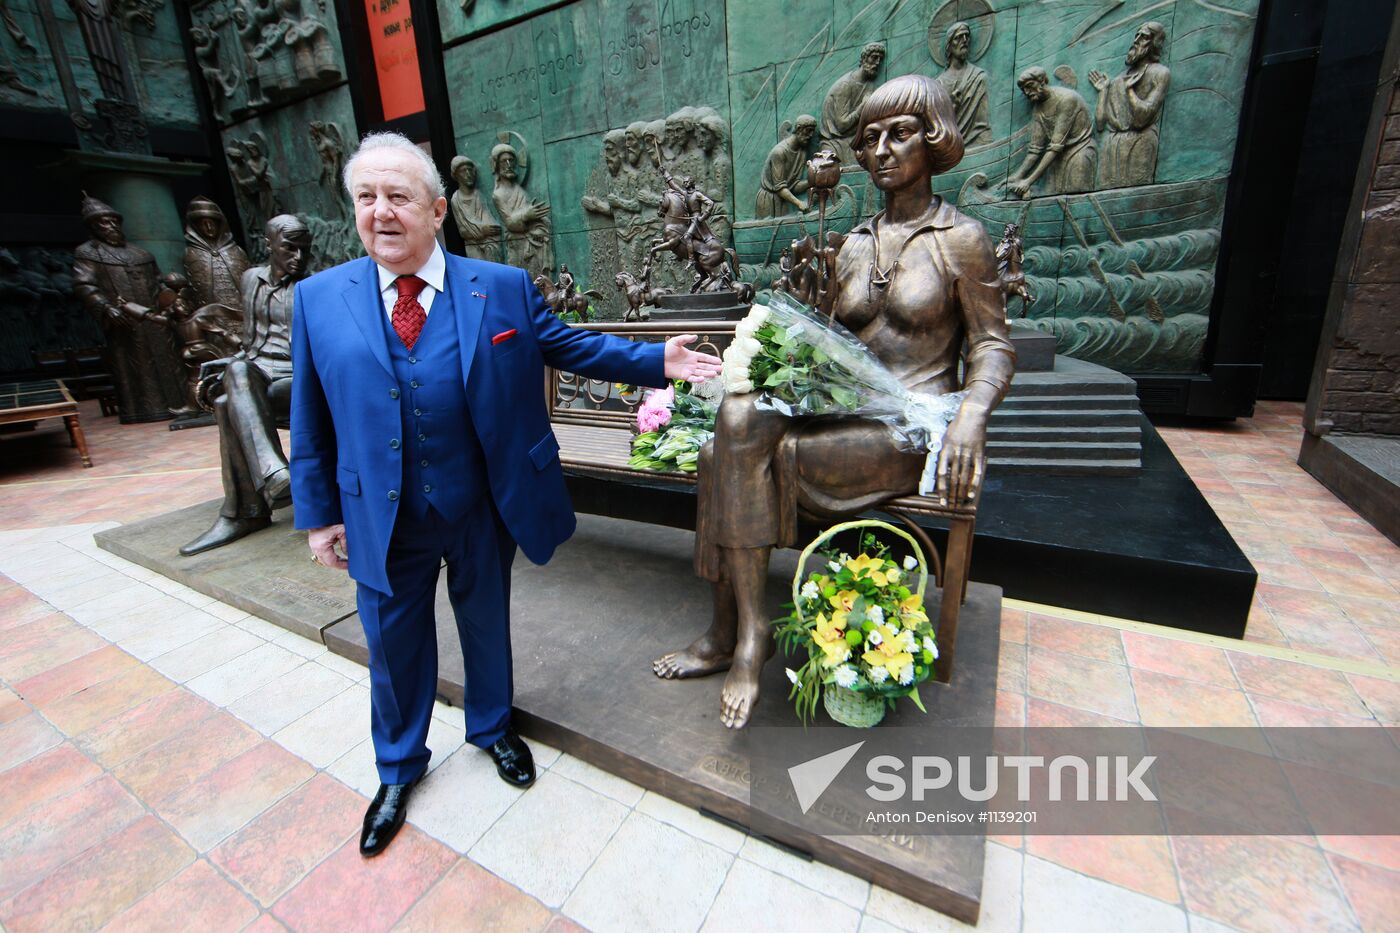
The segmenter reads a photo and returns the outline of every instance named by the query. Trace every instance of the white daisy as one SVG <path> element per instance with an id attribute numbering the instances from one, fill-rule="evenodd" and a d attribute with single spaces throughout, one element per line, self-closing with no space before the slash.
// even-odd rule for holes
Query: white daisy
<path id="1" fill-rule="evenodd" d="M 873 647 L 877 647 L 883 643 L 883 637 L 878 629 L 875 629 L 870 632 L 867 638 L 868 644 Z"/>
<path id="2" fill-rule="evenodd" d="M 869 608 L 867 614 L 869 619 L 877 625 L 883 624 L 885 618 L 883 609 L 877 605 Z"/>
<path id="3" fill-rule="evenodd" d="M 828 566 L 833 572 L 839 572 L 841 569 L 841 564 L 837 561 L 829 561 Z"/>
<path id="4" fill-rule="evenodd" d="M 933 653 L 936 658 L 937 652 L 936 645 L 931 637 L 925 636 L 922 643 L 923 649 L 932 653 Z"/>
<path id="5" fill-rule="evenodd" d="M 903 685 L 911 684 L 914 676 L 914 666 L 911 664 L 901 668 L 898 678 L 898 682 Z"/>
<path id="6" fill-rule="evenodd" d="M 888 671 L 883 667 L 876 667 L 871 669 L 869 676 L 871 681 L 876 684 L 881 684 L 888 680 Z"/>
<path id="7" fill-rule="evenodd" d="M 800 594 L 803 598 L 810 599 L 815 599 L 820 593 L 814 580 L 808 580 L 801 589 Z"/>
<path id="8" fill-rule="evenodd" d="M 903 565 L 904 569 L 911 572 L 917 568 L 918 563 L 912 555 L 908 555 L 903 560 Z"/>
<path id="9" fill-rule="evenodd" d="M 844 688 L 850 688 L 855 684 L 858 678 L 858 674 L 856 670 L 849 665 L 844 664 L 838 667 L 834 673 L 834 679 L 836 684 Z"/>

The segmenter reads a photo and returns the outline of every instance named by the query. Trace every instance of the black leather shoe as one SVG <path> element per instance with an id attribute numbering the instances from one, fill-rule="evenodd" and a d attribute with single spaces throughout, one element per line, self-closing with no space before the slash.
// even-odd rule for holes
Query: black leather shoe
<path id="1" fill-rule="evenodd" d="M 360 842 L 360 854 L 365 857 L 373 857 L 385 850 L 405 822 L 408 801 L 412 791 L 421 780 L 421 776 L 414 781 L 406 784 L 381 784 L 365 815 Z"/>
<path id="2" fill-rule="evenodd" d="M 506 783 L 522 788 L 530 786 L 536 780 L 536 772 L 531 752 L 525 742 L 512 731 L 507 733 L 487 750 L 495 763 L 499 775 Z"/>

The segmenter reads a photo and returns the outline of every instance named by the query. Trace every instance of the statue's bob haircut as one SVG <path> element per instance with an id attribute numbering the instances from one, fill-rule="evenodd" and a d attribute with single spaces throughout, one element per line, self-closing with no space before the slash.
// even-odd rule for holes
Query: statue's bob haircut
<path id="1" fill-rule="evenodd" d="M 862 142 L 867 127 L 870 123 L 900 115 L 911 115 L 920 118 L 924 127 L 924 139 L 929 151 L 933 174 L 942 174 L 957 165 L 964 153 L 964 143 L 957 125 L 952 100 L 945 88 L 934 79 L 923 75 L 910 74 L 892 79 L 875 90 L 861 108 L 853 144 L 854 153 L 861 168 L 870 169 Z"/>
<path id="2" fill-rule="evenodd" d="M 388 149 L 402 152 L 409 156 L 413 168 L 429 197 L 444 197 L 446 188 L 434 161 L 425 151 L 402 134 L 391 132 L 367 134 L 347 161 L 343 171 L 343 183 L 347 192 L 353 197 L 354 173 L 360 158 L 369 152 Z"/>

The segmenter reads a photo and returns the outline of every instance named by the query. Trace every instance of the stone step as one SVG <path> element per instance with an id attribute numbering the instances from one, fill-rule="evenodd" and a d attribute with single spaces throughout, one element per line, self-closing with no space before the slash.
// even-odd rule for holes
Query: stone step
<path id="1" fill-rule="evenodd" d="M 1009 409 L 1004 402 L 993 414 L 989 422 L 989 429 L 999 429 L 1005 427 L 1043 427 L 1047 426 L 1070 427 L 1138 427 L 1140 416 L 1136 409 L 1126 409 L 1122 408 L 1110 410 L 1098 409 Z"/>
<path id="2" fill-rule="evenodd" d="M 1129 443 L 1140 443 L 1141 429 L 1136 425 L 1095 425 L 1089 426 L 1065 425 L 1005 426 L 994 420 L 989 424 L 988 441 L 1040 442 L 1057 442 L 1063 444 L 1072 444 L 1088 442 Z"/>
<path id="3" fill-rule="evenodd" d="M 1060 397 L 1084 395 L 1095 396 L 1136 396 L 1136 384 L 1130 379 L 1113 374 L 1097 379 L 1087 379 L 1076 381 L 1037 379 L 1040 374 L 1018 374 L 1013 380 L 1007 398 L 1044 397 Z"/>
<path id="4" fill-rule="evenodd" d="M 1052 475 L 1083 475 L 1087 474 L 1109 476 L 1121 475 L 1126 476 L 1139 474 L 1141 467 L 1140 458 L 1117 460 L 1098 460 L 1078 459 L 1056 460 L 1037 458 L 1012 458 L 1002 459 L 989 457 L 989 468 L 995 474 L 1005 474 L 1010 473 Z"/>
<path id="5" fill-rule="evenodd" d="M 1059 441 L 1034 442 L 989 440 L 987 447 L 988 457 L 997 460 L 1033 459 L 1059 462 L 1074 461 L 1137 460 L 1140 455 L 1140 442 L 1080 442 L 1069 444 Z"/>
<path id="6" fill-rule="evenodd" d="M 1057 409 L 1129 410 L 1136 413 L 1138 409 L 1138 400 L 1135 394 L 1118 394 L 1096 395 L 1077 393 L 1072 395 L 1008 395 L 1001 404 L 998 410 L 1034 410 Z"/>

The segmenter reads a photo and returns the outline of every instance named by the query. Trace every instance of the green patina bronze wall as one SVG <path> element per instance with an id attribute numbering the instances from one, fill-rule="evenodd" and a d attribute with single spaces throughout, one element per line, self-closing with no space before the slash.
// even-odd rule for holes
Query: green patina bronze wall
<path id="1" fill-rule="evenodd" d="M 252 256 L 259 262 L 265 256 L 264 225 L 270 217 L 283 213 L 297 214 L 307 221 L 314 237 L 314 268 L 324 268 L 363 254 L 340 178 L 346 153 L 358 137 L 334 7 L 323 0 L 191 0 L 191 41 L 220 129 L 220 138 Z"/>
<path id="2" fill-rule="evenodd" d="M 968 24 L 948 78 L 972 142 L 960 166 L 938 179 L 935 189 L 1000 237 L 1005 223 L 1020 223 L 1034 303 L 1027 320 L 1057 335 L 1061 351 L 1130 372 L 1195 371 L 1200 365 L 1212 294 L 1222 212 L 1255 25 L 1256 0 L 801 0 L 583 0 L 551 9 L 545 0 L 437 0 L 456 151 L 476 163 L 479 195 L 470 206 L 477 220 L 506 224 L 498 239 L 475 246 L 533 268 L 567 263 L 580 282 L 606 293 L 605 311 L 621 311 L 612 278 L 620 268 L 632 268 L 657 225 L 645 202 L 662 184 L 644 154 L 658 145 L 722 202 L 745 278 L 764 286 L 775 277 L 781 248 L 816 228 L 816 218 L 772 193 L 777 180 L 802 188 L 795 150 L 810 152 L 841 129 L 845 112 L 868 91 L 858 69 L 870 43 L 883 45 L 876 83 L 905 72 L 939 76 L 949 69 L 950 27 Z M 863 172 L 849 163 L 828 222 L 842 231 L 880 208 Z M 1060 153 L 1023 200 L 1007 183 L 1016 181 L 1028 152 L 1043 149 Z M 1036 109 L 1017 85 L 1017 77 L 1031 67 L 1045 70 L 1049 101 Z M 515 151 L 516 175 L 495 198 L 502 144 Z M 806 114 L 816 120 L 815 132 L 774 153 Z M 1124 67 L 1139 30 L 1149 22 L 1137 68 Z M 681 281 L 679 269 L 658 267 L 660 281 Z M 706 123 L 719 142 L 707 152 Z"/>
<path id="3" fill-rule="evenodd" d="M 54 31 L 69 62 L 81 109 L 90 112 L 94 101 L 103 96 L 95 72 L 72 9 L 65 0 L 0 0 L 0 106 L 36 111 L 65 111 L 67 106 L 50 41 L 40 10 L 47 7 L 53 17 Z M 139 106 L 149 125 L 193 130 L 199 126 L 198 108 L 192 95 L 180 28 L 170 0 L 112 0 L 109 4 L 134 82 Z"/>

